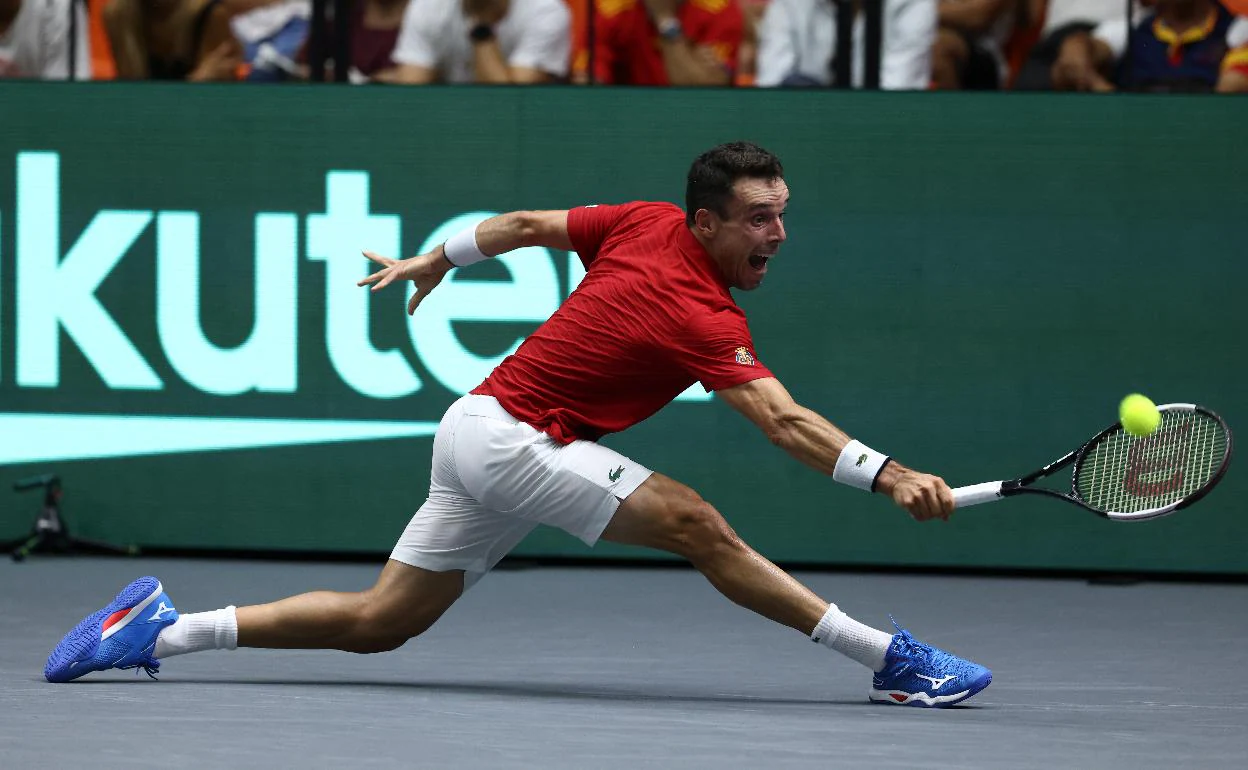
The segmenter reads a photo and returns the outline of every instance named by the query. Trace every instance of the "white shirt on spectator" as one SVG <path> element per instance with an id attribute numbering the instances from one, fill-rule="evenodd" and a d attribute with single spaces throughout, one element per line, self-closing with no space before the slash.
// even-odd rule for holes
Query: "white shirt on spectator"
<path id="1" fill-rule="evenodd" d="M 474 81 L 472 44 L 469 38 L 470 22 L 463 14 L 461 0 L 409 0 L 392 58 L 395 63 L 440 70 L 444 81 L 450 83 L 469 83 Z M 510 67 L 536 69 L 558 77 L 565 77 L 569 71 L 571 40 L 570 12 L 564 0 L 511 0 L 506 15 L 495 28 L 495 35 L 503 56 Z"/>
<path id="2" fill-rule="evenodd" d="M 832 83 L 832 62 L 836 46 L 836 21 L 835 7 L 831 0 L 770 0 L 760 24 L 756 85 L 766 87 L 777 86 L 794 77 L 826 86 Z M 889 90 L 921 90 L 929 87 L 931 73 L 931 51 L 935 38 L 937 14 L 936 0 L 884 0 L 882 27 L 880 87 Z M 853 57 L 851 65 L 852 86 L 861 87 L 864 79 L 865 21 L 863 14 L 858 14 L 853 24 Z"/>
<path id="3" fill-rule="evenodd" d="M 1116 18 L 1126 18 L 1126 0 L 1048 0 L 1044 26 L 1041 35 L 1042 39 L 1058 29 L 1074 23 L 1084 23 L 1094 25 Z"/>
<path id="4" fill-rule="evenodd" d="M 70 0 L 23 0 L 21 7 L 9 28 L 0 38 L 0 77 L 43 79 L 67 79 L 69 71 Z M 76 8 L 76 25 L 75 78 L 81 80 L 91 79 L 91 58 L 88 40 L 88 23 L 83 7 L 80 3 Z"/>

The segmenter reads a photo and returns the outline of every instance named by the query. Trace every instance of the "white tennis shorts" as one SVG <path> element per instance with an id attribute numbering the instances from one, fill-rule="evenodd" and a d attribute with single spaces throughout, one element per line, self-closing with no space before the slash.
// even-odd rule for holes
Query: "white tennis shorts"
<path id="1" fill-rule="evenodd" d="M 464 570 L 466 589 L 486 573 L 540 523 L 557 527 L 593 546 L 622 502 L 652 474 L 651 470 L 596 442 L 578 441 L 564 445 L 507 413 L 494 397 L 467 394 L 454 403 L 443 417 L 434 438 L 429 497 L 409 523 L 391 554 L 391 559 L 433 571 Z"/>

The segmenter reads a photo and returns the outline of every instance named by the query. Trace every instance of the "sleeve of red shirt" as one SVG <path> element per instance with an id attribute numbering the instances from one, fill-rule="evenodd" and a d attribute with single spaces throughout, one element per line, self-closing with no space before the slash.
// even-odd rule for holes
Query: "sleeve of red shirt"
<path id="1" fill-rule="evenodd" d="M 682 336 L 673 342 L 671 351 L 678 364 L 699 380 L 707 391 L 723 390 L 757 379 L 775 376 L 755 357 L 752 339 L 743 313 L 726 309 L 721 311 L 697 316 L 688 320 Z"/>
<path id="2" fill-rule="evenodd" d="M 570 241 L 586 269 L 596 257 L 603 242 L 611 231 L 635 204 L 622 205 L 591 205 L 570 209 L 568 213 L 567 228 Z"/>

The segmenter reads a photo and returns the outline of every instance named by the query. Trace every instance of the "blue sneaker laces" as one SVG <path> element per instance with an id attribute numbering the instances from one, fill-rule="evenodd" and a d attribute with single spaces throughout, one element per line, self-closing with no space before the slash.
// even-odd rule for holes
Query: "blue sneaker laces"
<path id="1" fill-rule="evenodd" d="M 923 670 L 934 670 L 958 676 L 971 672 L 976 666 L 963 659 L 919 641 L 899 625 L 890 614 L 890 619 L 898 633 L 889 652 Z"/>
<path id="2" fill-rule="evenodd" d="M 159 669 L 159 662 L 154 660 L 150 663 L 136 663 L 131 665 L 118 667 L 121 670 L 136 669 L 136 677 L 139 673 L 137 669 L 141 669 L 145 673 L 153 680 L 157 680 L 156 674 Z"/>

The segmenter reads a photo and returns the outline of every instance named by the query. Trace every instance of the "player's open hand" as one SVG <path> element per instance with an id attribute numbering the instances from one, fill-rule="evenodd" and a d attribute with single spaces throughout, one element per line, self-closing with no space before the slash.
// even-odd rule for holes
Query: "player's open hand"
<path id="1" fill-rule="evenodd" d="M 407 307 L 408 315 L 413 314 L 420 303 L 441 281 L 451 267 L 450 263 L 440 255 L 440 248 L 434 251 L 402 260 L 397 260 L 367 251 L 363 252 L 364 256 L 376 263 L 383 265 L 382 269 L 357 282 L 357 287 L 372 284 L 372 291 L 378 291 L 396 281 L 411 280 L 415 285 L 416 291 L 409 300 Z"/>
<path id="2" fill-rule="evenodd" d="M 947 520 L 954 509 L 954 499 L 951 491 L 943 479 L 933 475 L 910 471 L 901 476 L 892 487 L 891 494 L 894 501 L 903 508 L 917 521 L 936 519 Z"/>

